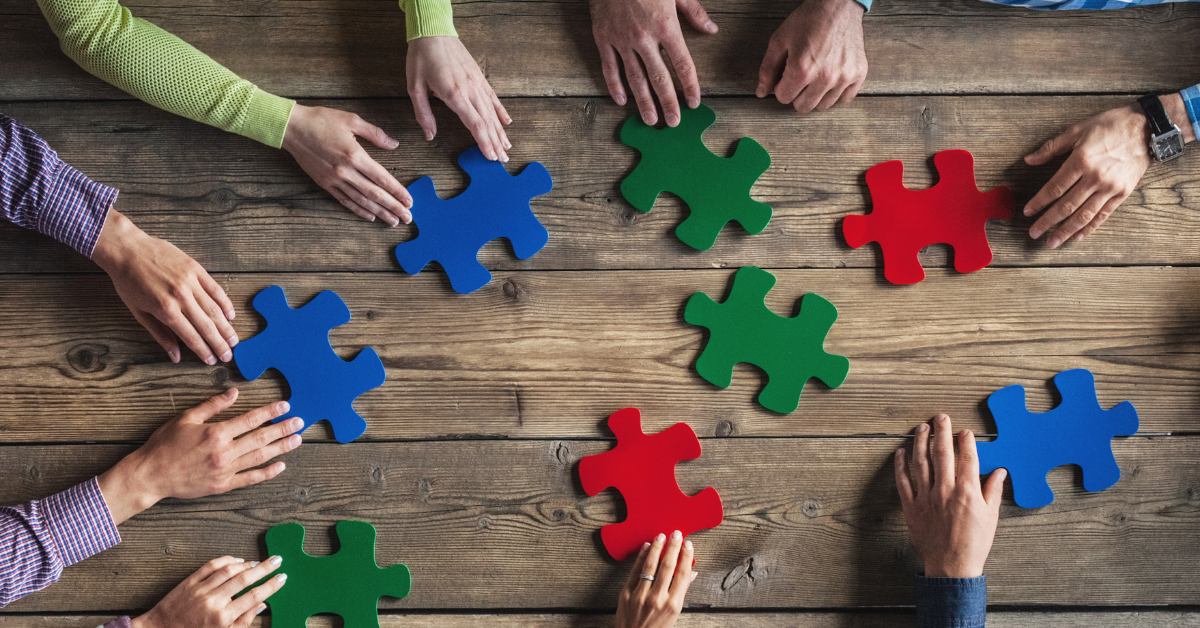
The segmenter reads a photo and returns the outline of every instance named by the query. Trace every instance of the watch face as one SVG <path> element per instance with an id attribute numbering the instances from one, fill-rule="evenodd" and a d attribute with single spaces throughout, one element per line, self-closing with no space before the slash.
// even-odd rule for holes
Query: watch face
<path id="1" fill-rule="evenodd" d="M 1152 137 L 1151 142 L 1151 148 L 1156 159 L 1160 161 L 1165 161 L 1176 157 L 1182 154 L 1184 147 L 1183 137 L 1180 131 L 1176 128 L 1162 135 Z"/>

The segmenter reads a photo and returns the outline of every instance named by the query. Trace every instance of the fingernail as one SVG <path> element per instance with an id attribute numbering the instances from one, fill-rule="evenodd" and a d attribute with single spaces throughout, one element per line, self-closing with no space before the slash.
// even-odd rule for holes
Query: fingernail
<path id="1" fill-rule="evenodd" d="M 283 462 L 279 462 L 278 465 L 279 473 L 282 473 L 285 469 L 286 471 L 286 464 Z"/>
<path id="2" fill-rule="evenodd" d="M 398 140 L 388 137 L 391 148 L 392 149 L 393 149 L 397 148 L 399 144 Z"/>
<path id="3" fill-rule="evenodd" d="M 168 356 L 170 360 L 174 363 L 178 363 L 180 360 L 180 356 L 179 352 L 175 350 L 170 350 L 172 351 L 168 351 Z"/>
<path id="4" fill-rule="evenodd" d="M 225 313 L 227 320 L 231 321 L 235 319 L 236 314 L 234 310 L 230 310 Z"/>
<path id="5" fill-rule="evenodd" d="M 431 141 L 433 139 L 434 135 L 432 131 L 431 131 L 426 130 L 425 135 L 427 141 Z"/>
<path id="6" fill-rule="evenodd" d="M 280 583 L 285 582 L 287 578 L 287 574 L 280 574 L 275 577 L 276 581 L 282 582 Z"/>
<path id="7" fill-rule="evenodd" d="M 1024 216 L 1028 216 L 1032 214 L 1032 207 L 1027 205 L 1023 210 Z"/>
<path id="8" fill-rule="evenodd" d="M 393 216 L 388 218 L 387 222 L 391 227 L 395 227 L 399 225 L 400 223 L 399 219 L 398 219 Z"/>
<path id="9" fill-rule="evenodd" d="M 275 556 L 271 557 L 270 562 L 272 566 L 277 567 L 281 564 L 282 560 L 280 556 Z"/>
<path id="10" fill-rule="evenodd" d="M 626 99 L 623 95 L 614 99 L 618 105 L 622 106 L 626 104 Z"/>
<path id="11" fill-rule="evenodd" d="M 904 448 L 898 448 L 895 453 L 895 455 L 899 458 L 904 456 L 905 452 Z"/>
<path id="12" fill-rule="evenodd" d="M 691 581 L 694 581 L 698 576 L 698 572 L 693 572 L 691 576 Z"/>
<path id="13" fill-rule="evenodd" d="M 239 563 L 243 563 L 245 562 L 244 559 L 240 558 L 235 558 L 235 562 Z"/>
<path id="14" fill-rule="evenodd" d="M 679 121 L 679 116 L 675 114 L 671 114 L 667 116 L 667 120 L 668 126 L 674 126 L 678 125 Z"/>
<path id="15" fill-rule="evenodd" d="M 647 550 L 650 546 L 651 545 L 649 542 L 645 542 L 642 547 L 641 550 L 643 551 Z"/>
<path id="16" fill-rule="evenodd" d="M 691 550 L 693 549 L 693 545 L 691 541 L 689 540 L 685 542 L 685 545 L 686 549 Z"/>
<path id="17" fill-rule="evenodd" d="M 226 362 L 230 361 L 232 357 L 232 352 L 228 350 L 221 355 L 221 361 Z"/>
<path id="18" fill-rule="evenodd" d="M 266 609 L 267 608 L 265 604 L 260 604 L 256 612 L 256 615 L 261 615 Z"/>
<path id="19" fill-rule="evenodd" d="M 716 32 L 717 28 L 716 24 L 710 20 L 706 22 L 705 27 L 709 32 Z"/>
<path id="20" fill-rule="evenodd" d="M 236 334 L 237 333 L 232 333 L 226 339 L 231 348 L 236 346 L 240 340 Z"/>
<path id="21" fill-rule="evenodd" d="M 293 435 L 288 438 L 287 445 L 289 450 L 293 450 L 299 447 L 301 443 L 302 439 L 299 435 Z"/>
<path id="22" fill-rule="evenodd" d="M 687 103 L 689 108 L 693 109 L 697 107 L 699 103 L 699 99 L 695 98 L 688 98 Z"/>
<path id="23" fill-rule="evenodd" d="M 504 143 L 506 150 L 512 148 L 512 145 L 510 141 L 505 137 L 504 139 Z"/>
<path id="24" fill-rule="evenodd" d="M 298 417 L 294 417 L 289 420 L 287 428 L 293 431 L 293 433 L 298 431 L 303 428 L 304 422 L 302 418 Z"/>
<path id="25" fill-rule="evenodd" d="M 291 407 L 289 401 L 281 401 L 278 405 L 278 411 L 281 413 L 285 413 L 289 411 Z"/>
<path id="26" fill-rule="evenodd" d="M 1061 244 L 1061 240 L 1056 236 L 1050 239 L 1048 243 L 1050 248 L 1054 249 L 1058 248 Z"/>
<path id="27" fill-rule="evenodd" d="M 216 364 L 217 360 L 215 356 L 209 356 L 209 357 L 205 359 L 205 363 L 211 366 Z"/>
<path id="28" fill-rule="evenodd" d="M 664 534 L 660 533 L 655 538 L 655 542 L 660 542 L 660 543 L 665 541 L 666 537 Z"/>
<path id="29" fill-rule="evenodd" d="M 250 563 L 250 567 L 256 567 L 260 564 L 259 561 L 253 561 Z M 238 562 L 242 562 L 240 558 Z"/>
<path id="30" fill-rule="evenodd" d="M 919 432 L 924 432 L 928 430 L 928 425 L 924 424 L 920 424 L 917 428 L 918 433 Z"/>
<path id="31" fill-rule="evenodd" d="M 671 537 L 673 541 L 678 541 L 682 539 L 682 535 L 680 531 L 678 530 L 677 530 L 672 533 Z"/>

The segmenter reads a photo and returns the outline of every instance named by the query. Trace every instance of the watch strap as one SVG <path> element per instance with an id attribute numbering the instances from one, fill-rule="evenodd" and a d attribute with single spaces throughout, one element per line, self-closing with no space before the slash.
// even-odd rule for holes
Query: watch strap
<path id="1" fill-rule="evenodd" d="M 1145 114 L 1150 125 L 1152 135 L 1156 136 L 1161 135 L 1171 130 L 1173 127 L 1172 123 L 1163 106 L 1158 96 L 1153 94 L 1141 97 L 1137 101 L 1143 112 Z"/>

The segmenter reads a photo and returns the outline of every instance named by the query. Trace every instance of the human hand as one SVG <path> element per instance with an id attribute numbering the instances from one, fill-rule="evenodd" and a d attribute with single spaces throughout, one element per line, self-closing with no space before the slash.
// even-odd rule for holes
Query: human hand
<path id="1" fill-rule="evenodd" d="M 855 0 L 805 0 L 785 20 L 772 36 L 760 68 L 756 96 L 762 98 L 774 93 L 780 103 L 791 104 L 799 114 L 814 110 L 825 111 L 836 103 L 848 103 L 856 96 L 867 75 L 868 67 L 864 46 L 862 19 L 866 9 Z"/>
<path id="2" fill-rule="evenodd" d="M 322 107 L 308 107 L 297 104 L 293 108 L 283 140 L 283 146 L 314 181 L 352 212 L 369 221 L 378 217 L 391 226 L 411 222 L 411 195 L 392 175 L 363 149 L 355 137 L 361 136 L 380 148 L 391 150 L 398 146 L 398 141 L 390 137 L 380 128 L 366 122 L 356 114 Z"/>
<path id="3" fill-rule="evenodd" d="M 259 468 L 268 461 L 299 446 L 302 438 L 296 432 L 303 427 L 302 419 L 295 417 L 283 422 L 260 427 L 269 421 L 286 413 L 290 406 L 284 401 L 268 404 L 228 421 L 209 423 L 209 419 L 232 406 L 238 395 L 237 389 L 230 389 L 179 415 L 155 431 L 146 443 L 99 477 L 100 488 L 117 525 L 167 497 L 194 498 L 223 493 L 234 489 L 256 484 L 275 477 L 285 469 L 283 461 Z"/>
<path id="4" fill-rule="evenodd" d="M 950 418 L 941 413 L 934 420 L 933 444 L 928 424 L 921 424 L 916 429 L 911 466 L 902 447 L 895 454 L 896 484 L 913 543 L 922 559 L 926 577 L 974 578 L 981 575 L 995 535 L 1006 471 L 1003 467 L 992 473 L 983 487 L 980 483 L 979 464 L 974 436 L 968 429 L 958 433 L 958 452 L 956 457 Z"/>
<path id="5" fill-rule="evenodd" d="M 665 535 L 659 534 L 652 543 L 645 543 L 635 560 L 626 584 L 619 597 L 616 618 L 616 628 L 670 628 L 674 626 L 682 610 L 685 596 L 690 585 L 698 574 L 691 570 L 694 552 L 691 541 L 684 541 L 680 532 L 675 530 L 668 541 Z M 648 575 L 651 579 L 641 578 L 642 574 Z"/>
<path id="6" fill-rule="evenodd" d="M 229 321 L 235 317 L 233 306 L 224 291 L 196 261 L 169 242 L 149 236 L 118 211 L 111 210 L 93 251 L 93 259 L 110 277 L 119 296 L 137 320 L 167 352 L 173 363 L 180 360 L 179 338 L 207 364 L 215 365 L 218 359 L 227 363 L 232 357 L 231 349 L 239 340 Z"/>
<path id="7" fill-rule="evenodd" d="M 610 94 L 618 105 L 624 105 L 627 100 L 621 77 L 618 55 L 624 68 L 625 76 L 645 123 L 651 125 L 657 124 L 658 118 L 651 85 L 661 104 L 667 125 L 673 127 L 680 123 L 680 110 L 671 73 L 661 53 L 664 48 L 680 82 L 689 108 L 699 106 L 701 95 L 695 67 L 683 37 L 677 13 L 682 12 L 695 29 L 713 35 L 718 29 L 697 0 L 592 0 L 590 4 L 594 38 L 599 49 L 603 72 Z"/>
<path id="8" fill-rule="evenodd" d="M 284 585 L 287 575 L 282 573 L 234 600 L 236 595 L 280 566 L 281 558 L 275 555 L 262 563 L 248 562 L 228 556 L 210 561 L 178 585 L 147 613 L 131 621 L 132 628 L 247 628 L 266 607 L 263 602 Z"/>
<path id="9" fill-rule="evenodd" d="M 512 147 L 503 128 L 512 121 L 478 65 L 459 38 L 452 36 L 426 36 L 409 41 L 406 64 L 408 92 L 412 100 L 417 121 L 424 131 L 427 140 L 432 140 L 436 133 L 436 122 L 429 103 L 429 95 L 436 96 L 456 113 L 471 133 L 486 159 L 508 162 L 507 150 Z"/>

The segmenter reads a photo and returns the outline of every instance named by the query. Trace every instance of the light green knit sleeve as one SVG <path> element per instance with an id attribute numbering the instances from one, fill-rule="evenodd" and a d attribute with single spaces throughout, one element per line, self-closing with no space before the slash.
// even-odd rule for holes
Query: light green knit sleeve
<path id="1" fill-rule="evenodd" d="M 254 139 L 277 148 L 281 145 L 294 101 L 269 94 L 236 75 L 184 41 L 145 20 L 135 17 L 115 0 L 37 0 L 65 54 L 90 73 L 150 104 L 179 115 Z"/>
<path id="2" fill-rule="evenodd" d="M 406 13 L 406 28 L 408 41 L 421 37 L 446 35 L 451 36 L 458 36 L 453 24 L 451 0 L 399 0 L 401 9 Z"/>

